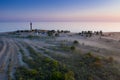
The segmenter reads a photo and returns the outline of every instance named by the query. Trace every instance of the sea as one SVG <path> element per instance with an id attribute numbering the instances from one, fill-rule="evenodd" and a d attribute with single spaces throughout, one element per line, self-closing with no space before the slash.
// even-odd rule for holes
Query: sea
<path id="1" fill-rule="evenodd" d="M 98 31 L 102 30 L 104 32 L 120 32 L 120 22 L 32 22 L 33 29 L 49 30 L 68 30 L 72 32 L 78 32 L 90 30 L 93 31 Z M 9 32 L 19 30 L 29 30 L 30 28 L 30 22 L 0 22 L 0 32 Z"/>

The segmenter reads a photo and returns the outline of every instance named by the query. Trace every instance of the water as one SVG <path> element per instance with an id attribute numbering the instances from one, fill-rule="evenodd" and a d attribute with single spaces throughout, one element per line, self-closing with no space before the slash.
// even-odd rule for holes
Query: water
<path id="1" fill-rule="evenodd" d="M 40 29 L 51 30 L 55 29 L 53 30 L 70 30 L 72 32 L 79 32 L 83 30 L 90 30 L 94 31 L 99 30 L 97 31 L 102 30 L 105 32 L 120 32 L 120 23 L 118 22 L 33 22 L 33 29 Z M 31 27 L 29 27 L 29 22 L 0 22 L 0 32 L 5 32 L 19 30 L 27 30 Z"/>

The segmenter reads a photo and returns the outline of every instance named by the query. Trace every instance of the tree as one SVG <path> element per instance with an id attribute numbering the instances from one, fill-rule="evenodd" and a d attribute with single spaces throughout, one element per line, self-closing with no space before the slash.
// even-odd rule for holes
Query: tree
<path id="1" fill-rule="evenodd" d="M 47 32 L 48 36 L 53 36 L 53 32 L 51 31 L 49 31 Z"/>
<path id="2" fill-rule="evenodd" d="M 103 32 L 101 30 L 100 33 L 101 37 L 103 34 Z"/>
<path id="3" fill-rule="evenodd" d="M 57 33 L 60 33 L 60 30 L 57 30 Z"/>

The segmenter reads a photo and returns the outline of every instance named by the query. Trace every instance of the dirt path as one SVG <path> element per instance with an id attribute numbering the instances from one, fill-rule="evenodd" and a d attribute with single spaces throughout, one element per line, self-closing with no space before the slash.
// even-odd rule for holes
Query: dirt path
<path id="1" fill-rule="evenodd" d="M 13 76 L 12 75 L 14 71 L 15 67 L 17 67 L 19 63 L 18 64 L 17 50 L 18 50 L 17 47 L 12 39 L 2 38 L 4 39 L 2 39 L 4 44 L 1 46 L 3 46 L 0 52 L 0 72 L 1 76 L 0 74 L 0 80 L 7 80 L 7 76 L 9 75 Z M 10 72 L 11 73 L 8 72 L 9 70 Z"/>

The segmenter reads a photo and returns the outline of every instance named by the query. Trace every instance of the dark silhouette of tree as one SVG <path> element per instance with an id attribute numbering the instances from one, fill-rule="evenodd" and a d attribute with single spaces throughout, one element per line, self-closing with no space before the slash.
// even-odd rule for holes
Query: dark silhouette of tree
<path id="1" fill-rule="evenodd" d="M 56 33 L 55 36 L 58 37 L 59 37 L 59 33 Z"/>
<path id="2" fill-rule="evenodd" d="M 57 33 L 60 33 L 60 30 L 57 30 Z"/>
<path id="3" fill-rule="evenodd" d="M 101 37 L 103 34 L 103 32 L 101 30 L 100 33 Z"/>
<path id="4" fill-rule="evenodd" d="M 72 44 L 78 44 L 80 43 L 76 40 L 72 42 L 74 43 Z"/>

